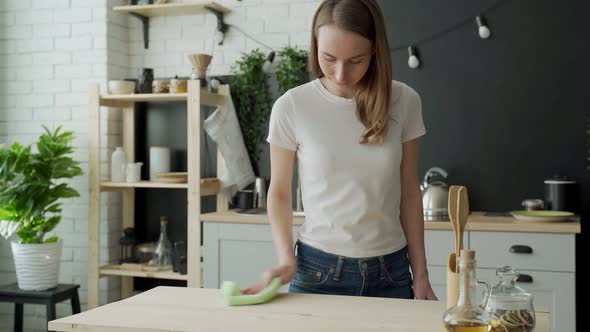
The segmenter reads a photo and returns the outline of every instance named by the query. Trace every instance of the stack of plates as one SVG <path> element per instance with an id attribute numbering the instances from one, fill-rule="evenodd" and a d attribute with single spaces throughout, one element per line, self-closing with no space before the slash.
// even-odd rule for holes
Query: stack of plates
<path id="1" fill-rule="evenodd" d="M 513 217 L 520 221 L 529 222 L 563 222 L 572 221 L 576 214 L 569 212 L 563 211 L 543 210 L 523 211 L 512 211 L 510 212 Z"/>
<path id="2" fill-rule="evenodd" d="M 186 172 L 170 172 L 168 173 L 156 173 L 155 175 L 158 182 L 171 183 L 187 183 L 188 181 L 188 173 Z"/>

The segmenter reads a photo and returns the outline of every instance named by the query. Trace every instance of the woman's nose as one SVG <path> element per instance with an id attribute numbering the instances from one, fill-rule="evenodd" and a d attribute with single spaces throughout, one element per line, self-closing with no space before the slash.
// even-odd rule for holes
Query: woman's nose
<path id="1" fill-rule="evenodd" d="M 338 64 L 336 67 L 335 71 L 335 75 L 334 75 L 337 82 L 345 82 L 346 74 L 346 69 L 344 65 L 345 64 Z"/>

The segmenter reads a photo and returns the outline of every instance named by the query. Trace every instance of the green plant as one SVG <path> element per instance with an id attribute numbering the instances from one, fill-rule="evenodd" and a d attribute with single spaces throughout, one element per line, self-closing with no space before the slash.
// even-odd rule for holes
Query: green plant
<path id="1" fill-rule="evenodd" d="M 279 87 L 279 92 L 282 96 L 287 90 L 307 82 L 308 76 L 306 71 L 308 58 L 308 51 L 300 49 L 296 47 L 286 47 L 277 53 L 279 60 L 276 69 L 276 77 Z"/>
<path id="2" fill-rule="evenodd" d="M 262 138 L 265 133 L 266 125 L 270 111 L 271 96 L 268 82 L 269 76 L 263 70 L 263 65 L 266 60 L 266 55 L 258 49 L 256 49 L 248 53 L 243 53 L 240 59 L 232 66 L 231 71 L 235 74 L 230 81 L 232 96 L 235 104 L 240 125 L 245 144 L 252 164 L 256 173 L 258 173 L 257 162 L 259 160 L 260 150 L 259 146 Z"/>
<path id="3" fill-rule="evenodd" d="M 48 243 L 57 241 L 57 237 L 53 236 L 45 239 L 45 235 L 56 227 L 61 220 L 62 209 L 60 199 L 78 197 L 78 192 L 64 183 L 62 179 L 70 179 L 82 174 L 78 161 L 73 160 L 70 155 L 73 151 L 71 143 L 74 137 L 71 131 L 62 132 L 60 126 L 53 132 L 44 126 L 44 131 L 36 144 L 37 152 L 31 152 L 31 145 L 24 146 L 16 142 L 8 148 L 0 145 L 0 233 L 7 238 L 16 232 L 22 243 Z"/>

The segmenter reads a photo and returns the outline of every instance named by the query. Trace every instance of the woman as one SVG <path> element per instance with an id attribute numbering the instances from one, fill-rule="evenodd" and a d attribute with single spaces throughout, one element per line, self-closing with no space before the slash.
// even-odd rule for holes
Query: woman
<path id="1" fill-rule="evenodd" d="M 268 140 L 271 152 L 271 179 L 267 204 L 279 266 L 265 272 L 256 286 L 243 290 L 248 294 L 260 292 L 274 277 L 280 277 L 283 284 L 291 282 L 289 292 L 408 298 L 436 300 L 429 281 L 425 255 L 422 205 L 417 173 L 419 137 L 425 134 L 419 95 L 404 83 L 392 81 L 389 48 L 382 14 L 376 0 L 324 0 L 314 14 L 311 49 L 311 67 L 318 79 L 288 91 L 276 101 L 272 110 Z M 295 256 L 292 234 L 292 177 L 295 158 L 298 162 L 306 219 L 298 235 Z"/>

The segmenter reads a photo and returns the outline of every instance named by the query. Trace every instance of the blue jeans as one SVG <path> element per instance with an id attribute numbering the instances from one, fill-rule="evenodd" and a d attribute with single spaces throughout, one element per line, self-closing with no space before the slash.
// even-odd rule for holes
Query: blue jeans
<path id="1" fill-rule="evenodd" d="M 379 297 L 413 299 L 412 277 L 410 272 L 407 247 L 393 253 L 381 256 L 365 258 L 352 258 L 335 255 L 317 249 L 298 241 L 296 245 L 297 261 L 297 269 L 289 288 L 289 293 L 305 293 Z"/>

